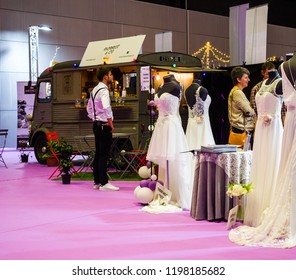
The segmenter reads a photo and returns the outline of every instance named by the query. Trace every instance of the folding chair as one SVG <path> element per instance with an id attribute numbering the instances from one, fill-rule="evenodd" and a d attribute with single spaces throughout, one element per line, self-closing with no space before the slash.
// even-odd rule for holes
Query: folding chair
<path id="1" fill-rule="evenodd" d="M 8 129 L 0 129 L 0 162 L 2 162 L 7 169 L 7 166 L 4 160 L 3 156 L 4 148 L 5 148 L 8 134 Z"/>
<path id="2" fill-rule="evenodd" d="M 75 141 L 77 150 L 79 154 L 82 158 L 83 159 L 83 163 L 81 165 L 77 170 L 78 174 L 79 173 L 85 170 L 92 169 L 93 167 L 93 163 L 95 152 L 94 148 L 90 146 L 89 141 L 89 139 L 94 138 L 93 135 L 86 135 L 84 136 L 74 136 Z M 83 173 L 81 177 L 83 177 L 84 174 Z"/>
<path id="3" fill-rule="evenodd" d="M 58 165 L 56 168 L 49 177 L 48 179 L 51 179 L 54 175 L 56 172 L 60 171 L 60 167 L 59 164 L 60 160 L 58 154 L 59 154 L 58 149 L 60 143 L 57 132 L 46 132 L 47 141 L 47 145 L 50 150 L 51 153 L 53 157 L 57 160 L 58 164 Z M 60 175 L 59 173 L 58 177 Z"/>
<path id="4" fill-rule="evenodd" d="M 146 158 L 147 151 L 150 139 L 150 133 L 148 130 L 147 132 L 143 132 L 141 138 L 138 149 L 126 152 L 121 152 L 121 156 L 126 163 L 127 163 L 127 167 L 126 168 L 122 173 L 120 177 L 121 178 L 125 174 L 128 172 L 135 172 L 137 173 L 139 168 L 147 163 Z"/>
<path id="5" fill-rule="evenodd" d="M 46 132 L 47 142 L 48 140 L 47 144 L 53 156 L 54 156 L 58 163 L 58 165 L 56 168 L 49 177 L 48 179 L 51 179 L 54 175 L 57 171 L 58 172 L 60 173 L 56 176 L 59 177 L 62 173 L 62 169 L 63 169 L 60 165 L 61 144 L 58 136 L 57 132 Z M 74 173 L 78 174 L 75 168 L 72 165 L 71 169 L 72 173 Z M 76 155 L 75 153 L 71 158 L 70 160 L 72 161 Z"/>

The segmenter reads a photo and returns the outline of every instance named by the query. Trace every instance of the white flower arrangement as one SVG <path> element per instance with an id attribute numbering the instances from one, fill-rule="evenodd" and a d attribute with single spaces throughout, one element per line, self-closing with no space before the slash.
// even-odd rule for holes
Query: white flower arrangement
<path id="1" fill-rule="evenodd" d="M 271 115 L 267 114 L 263 116 L 263 123 L 266 125 L 270 125 L 273 119 L 273 117 Z"/>
<path id="2" fill-rule="evenodd" d="M 243 184 L 233 183 L 226 186 L 228 189 L 226 193 L 230 198 L 235 197 L 240 197 L 244 195 L 245 194 L 249 193 L 253 191 L 253 184 L 251 183 L 247 184 Z"/>

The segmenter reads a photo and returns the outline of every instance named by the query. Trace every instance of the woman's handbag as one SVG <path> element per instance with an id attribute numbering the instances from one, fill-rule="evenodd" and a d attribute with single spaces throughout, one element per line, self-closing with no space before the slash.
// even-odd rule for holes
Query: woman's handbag
<path id="1" fill-rule="evenodd" d="M 241 133 L 236 133 L 231 130 L 233 129 L 230 129 L 229 137 L 228 141 L 228 144 L 244 146 L 245 143 L 247 138 L 247 133 L 245 130 L 244 132 L 240 134 Z"/>

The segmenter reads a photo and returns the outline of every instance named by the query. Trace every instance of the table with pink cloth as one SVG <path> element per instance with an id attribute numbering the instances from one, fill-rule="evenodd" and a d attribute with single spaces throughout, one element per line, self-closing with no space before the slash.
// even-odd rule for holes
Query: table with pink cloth
<path id="1" fill-rule="evenodd" d="M 211 221 L 220 220 L 227 220 L 229 210 L 236 205 L 236 201 L 234 201 L 225 194 L 227 190 L 226 186 L 231 183 L 249 183 L 252 158 L 252 151 L 241 152 L 223 153 L 210 153 L 198 152 L 195 156 L 195 163 L 194 178 L 191 211 L 190 210 L 191 217 L 197 220 L 207 220 Z"/>

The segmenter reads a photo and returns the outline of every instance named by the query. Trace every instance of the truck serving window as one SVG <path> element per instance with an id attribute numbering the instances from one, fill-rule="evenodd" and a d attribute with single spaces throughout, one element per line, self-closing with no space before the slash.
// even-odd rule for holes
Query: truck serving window
<path id="1" fill-rule="evenodd" d="M 51 99 L 52 94 L 51 91 L 51 83 L 49 82 L 40 82 L 39 86 L 38 99 L 39 102 L 49 102 Z"/>

